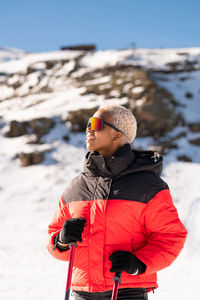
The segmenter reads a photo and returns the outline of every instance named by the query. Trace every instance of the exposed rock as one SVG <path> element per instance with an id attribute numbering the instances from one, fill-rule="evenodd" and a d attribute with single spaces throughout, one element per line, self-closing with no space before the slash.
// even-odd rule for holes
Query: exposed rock
<path id="1" fill-rule="evenodd" d="M 25 153 L 23 152 L 19 154 L 20 163 L 23 167 L 32 165 L 41 163 L 44 159 L 44 153 L 42 152 L 37 152 Z"/>
<path id="2" fill-rule="evenodd" d="M 170 69 L 171 72 L 176 72 L 180 71 L 182 64 L 179 62 L 171 62 L 166 64 Z"/>
<path id="3" fill-rule="evenodd" d="M 196 139 L 189 140 L 190 143 L 194 145 L 200 146 L 200 137 L 198 138 L 194 138 Z"/>
<path id="4" fill-rule="evenodd" d="M 180 155 L 176 157 L 178 158 L 177 159 L 180 161 L 188 162 L 192 162 L 192 160 L 189 156 L 185 155 Z"/>
<path id="5" fill-rule="evenodd" d="M 20 122 L 15 120 L 10 122 L 10 126 L 9 130 L 6 134 L 6 137 L 17 137 L 28 134 L 35 134 L 39 137 L 36 138 L 39 140 L 41 135 L 43 135 L 47 134 L 50 130 L 52 128 L 56 125 L 55 124 L 54 120 L 46 118 L 38 118 L 30 121 Z"/>
<path id="6" fill-rule="evenodd" d="M 15 120 L 14 120 L 10 122 L 10 127 L 9 131 L 5 134 L 7 138 L 8 137 L 17 137 L 28 134 L 28 122 L 19 122 Z"/>
<path id="7" fill-rule="evenodd" d="M 28 75 L 35 72 L 36 71 L 34 67 L 30 66 L 28 66 L 26 73 L 26 75 Z"/>
<path id="8" fill-rule="evenodd" d="M 187 92 L 185 95 L 186 98 L 193 98 L 193 94 L 191 92 Z"/>
<path id="9" fill-rule="evenodd" d="M 156 149 L 159 153 L 163 155 L 168 153 L 171 149 L 178 149 L 177 143 L 176 145 L 174 142 L 168 141 L 163 141 L 156 145 Z"/>
<path id="10" fill-rule="evenodd" d="M 195 122 L 197 123 L 190 123 L 189 126 L 190 131 L 195 132 L 200 132 L 200 122 Z"/>
<path id="11" fill-rule="evenodd" d="M 83 77 L 76 79 L 80 82 L 83 82 L 85 89 L 84 93 L 81 95 L 94 94 L 99 95 L 103 95 L 106 99 L 116 97 L 116 98 L 129 97 L 131 96 L 134 99 L 138 99 L 142 93 L 134 93 L 133 88 L 138 87 L 138 82 L 142 83 L 143 92 L 146 87 L 152 84 L 145 75 L 145 71 L 141 70 L 140 68 L 136 68 L 132 66 L 121 65 L 117 65 L 113 67 L 106 67 L 102 69 L 98 69 L 92 72 L 85 73 Z M 101 82 L 93 84 L 92 80 L 96 79 L 100 79 L 105 76 L 111 79 L 107 82 L 103 83 Z M 91 85 L 87 84 L 85 87 L 84 81 L 91 81 Z M 116 96 L 113 96 L 113 91 L 117 91 Z"/>
<path id="12" fill-rule="evenodd" d="M 50 60 L 49 61 L 45 61 L 46 66 L 47 70 L 48 70 L 54 67 L 58 62 L 59 61 Z"/>
<path id="13" fill-rule="evenodd" d="M 172 138 L 171 139 L 172 141 L 176 141 L 180 139 L 180 138 L 184 138 L 188 135 L 187 134 L 184 130 L 183 132 L 181 132 Z"/>
<path id="14" fill-rule="evenodd" d="M 137 136 L 142 137 L 151 136 L 157 139 L 163 136 L 168 132 L 172 131 L 173 129 L 178 123 L 180 119 L 180 115 L 176 113 L 176 103 L 171 94 L 164 89 L 159 87 L 152 83 L 149 87 L 145 89 L 145 93 L 141 100 L 141 105 L 134 105 L 130 99 L 128 103 L 128 108 L 130 108 L 136 117 L 138 124 L 138 129 Z"/>
<path id="15" fill-rule="evenodd" d="M 119 99 L 124 97 L 128 98 L 126 106 L 128 108 L 134 113 L 138 122 L 138 136 L 141 137 L 152 136 L 157 139 L 173 129 L 178 124 L 180 117 L 176 112 L 177 102 L 169 92 L 163 88 L 159 87 L 154 81 L 151 75 L 148 71 L 128 65 L 117 65 L 113 67 L 106 67 L 103 69 L 98 69 L 93 72 L 86 73 L 79 81 L 82 85 L 83 80 L 90 81 L 91 84 L 84 85 L 85 89 L 83 95 L 91 94 L 102 95 L 107 99 L 115 97 Z M 103 83 L 99 80 L 99 84 L 96 79 L 104 77 L 107 76 L 110 78 L 109 82 Z M 95 78 L 95 84 L 92 83 Z"/>
<path id="16" fill-rule="evenodd" d="M 70 139 L 71 138 L 67 135 L 66 135 L 62 137 L 64 141 L 68 142 Z"/>
<path id="17" fill-rule="evenodd" d="M 88 118 L 94 114 L 97 109 L 97 107 L 90 109 L 82 109 L 77 111 L 73 111 L 69 112 L 66 122 L 70 122 L 71 126 L 71 131 L 74 132 L 83 132 L 87 129 L 86 128 L 88 122 Z"/>
<path id="18" fill-rule="evenodd" d="M 185 81 L 189 79 L 191 77 L 187 76 L 182 76 L 184 77 L 180 77 L 180 81 Z"/>
<path id="19" fill-rule="evenodd" d="M 180 61 L 175 62 L 171 62 L 166 64 L 169 68 L 168 70 L 163 70 L 160 72 L 167 73 L 172 73 L 185 72 L 189 72 L 199 70 L 199 62 L 195 60 L 193 60 L 195 61 L 186 60 L 179 62 Z"/>
<path id="20" fill-rule="evenodd" d="M 43 135 L 47 134 L 50 130 L 52 128 L 55 126 L 55 121 L 51 119 L 47 118 L 36 118 L 38 119 L 34 119 L 30 121 L 29 122 L 30 126 L 33 131 L 34 134 L 39 135 Z"/>
<path id="21" fill-rule="evenodd" d="M 181 105 L 183 109 L 186 104 L 177 104 L 171 93 L 158 85 L 155 81 L 166 80 L 171 81 L 170 76 L 166 76 L 165 72 L 170 73 L 184 72 L 181 76 L 177 76 L 176 80 L 184 81 L 190 79 L 194 75 L 185 72 L 200 69 L 199 61 L 191 60 L 190 54 L 182 51 L 178 53 L 180 60 L 169 63 L 165 71 L 162 67 L 159 71 L 151 69 L 146 70 L 141 67 L 130 65 L 137 62 L 137 55 L 133 54 L 133 60 L 124 59 L 112 66 L 105 65 L 95 70 L 87 67 L 88 62 L 81 59 L 87 54 L 83 51 L 89 50 L 96 45 L 80 45 L 76 46 L 63 47 L 63 49 L 80 50 L 85 50 L 73 55 L 75 58 L 60 59 L 56 57 L 48 60 L 32 62 L 25 68 L 15 74 L 4 74 L 0 79 L 1 90 L 3 97 L 1 101 L 19 97 L 23 102 L 23 106 L 25 110 L 33 106 L 40 109 L 38 104 L 49 100 L 53 96 L 47 94 L 54 91 L 57 98 L 57 92 L 68 93 L 67 89 L 69 85 L 75 88 L 81 88 L 80 91 L 84 91 L 82 95 L 92 94 L 106 100 L 114 98 L 118 100 L 123 99 L 124 106 L 130 109 L 136 117 L 138 124 L 138 128 L 137 137 L 143 137 L 150 136 L 154 138 L 155 147 L 161 154 L 165 154 L 173 148 L 177 148 L 177 141 L 181 138 L 186 137 L 186 133 L 188 129 L 192 132 L 200 132 L 200 122 L 189 124 L 182 114 L 182 116 L 177 113 L 177 105 Z M 40 118 L 24 122 L 15 120 L 10 123 L 10 127 L 6 135 L 8 137 L 18 137 L 24 135 L 29 135 L 26 139 L 29 144 L 44 143 L 43 135 L 47 134 L 55 125 L 55 121 L 47 118 Z M 93 115 L 97 107 L 90 109 L 84 109 L 69 112 L 66 121 L 70 123 L 72 132 L 84 132 L 86 128 L 89 116 Z M 24 165 L 36 163 L 42 159 L 31 153 L 22 153 L 21 158 Z M 169 140 L 167 133 L 173 130 L 178 125 L 182 126 L 185 131 Z M 188 92 L 184 94 L 188 101 L 194 97 L 192 89 L 188 88 Z M 188 141 L 192 144 L 199 145 L 200 143 L 199 138 Z M 180 160 L 190 161 L 190 157 L 180 156 Z M 69 135 L 62 136 L 64 141 L 69 141 Z M 37 98 L 32 95 L 42 93 L 46 94 Z M 0 129 L 7 124 L 0 121 Z"/>
<path id="22" fill-rule="evenodd" d="M 188 56 L 190 54 L 186 52 L 177 52 L 177 55 L 184 56 Z"/>

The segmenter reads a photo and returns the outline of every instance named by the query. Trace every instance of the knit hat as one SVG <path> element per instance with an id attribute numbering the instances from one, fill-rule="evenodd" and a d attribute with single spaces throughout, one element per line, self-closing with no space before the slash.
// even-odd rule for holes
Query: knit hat
<path id="1" fill-rule="evenodd" d="M 107 112 L 111 115 L 113 121 L 113 125 L 117 128 L 124 133 L 124 144 L 131 143 L 134 139 L 136 135 L 137 127 L 137 123 L 135 118 L 131 111 L 124 107 L 120 105 L 111 104 L 107 104 L 100 107 L 100 109 L 102 109 Z"/>

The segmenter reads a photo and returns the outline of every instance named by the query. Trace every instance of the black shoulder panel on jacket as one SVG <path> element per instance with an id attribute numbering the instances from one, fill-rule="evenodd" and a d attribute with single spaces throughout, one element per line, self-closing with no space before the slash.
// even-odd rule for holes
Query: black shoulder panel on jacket
<path id="1" fill-rule="evenodd" d="M 148 203 L 156 194 L 162 190 L 167 189 L 169 189 L 167 184 L 153 172 L 145 171 L 140 171 L 142 172 L 133 173 L 123 177 L 118 180 L 114 181 L 113 180 L 112 188 L 110 192 L 109 199 L 119 199 L 130 200 L 139 202 Z"/>
<path id="2" fill-rule="evenodd" d="M 146 203 L 152 199 L 157 193 L 164 189 L 168 189 L 167 184 L 154 173 L 147 171 L 138 172 L 126 175 L 115 180 L 110 178 L 94 177 L 87 177 L 86 175 L 82 174 L 73 179 L 70 185 L 66 190 L 63 195 L 63 199 L 66 204 L 70 202 L 77 201 L 88 201 L 98 199 L 122 199 L 126 200 Z"/>
<path id="3" fill-rule="evenodd" d="M 93 176 L 92 180 L 84 180 L 84 177 L 81 173 L 80 175 L 74 178 L 71 183 L 68 187 L 63 194 L 63 199 L 66 204 L 73 201 L 87 200 L 91 200 L 93 195 L 93 191 L 95 190 L 97 183 L 97 178 L 94 178 Z"/>

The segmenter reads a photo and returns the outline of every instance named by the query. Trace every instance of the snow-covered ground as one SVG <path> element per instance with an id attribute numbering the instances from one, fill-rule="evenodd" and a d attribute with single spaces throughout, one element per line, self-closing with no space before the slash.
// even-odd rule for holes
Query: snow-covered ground
<path id="1" fill-rule="evenodd" d="M 27 140 L 26 136 L 10 139 L 3 136 L 7 130 L 7 121 L 14 119 L 25 120 L 42 116 L 56 117 L 65 115 L 68 110 L 94 106 L 94 102 L 90 101 L 90 96 L 81 97 L 78 89 L 69 88 L 67 95 L 65 90 L 39 106 L 31 106 L 34 96 L 27 96 L 25 104 L 21 98 L 14 98 L 0 102 L 0 114 L 3 118 L 0 122 L 0 199 L 1 203 L 0 218 L 1 229 L 0 256 L 0 299 L 5 300 L 17 299 L 37 300 L 58 300 L 64 298 L 67 268 L 67 263 L 56 260 L 50 256 L 46 249 L 47 238 L 47 228 L 57 206 L 60 196 L 72 178 L 81 172 L 85 153 L 85 134 L 72 134 L 64 123 L 57 121 L 57 124 L 45 138 L 45 145 L 26 145 Z M 159 289 L 149 295 L 149 300 L 184 300 L 200 298 L 199 278 L 200 272 L 200 237 L 199 233 L 200 223 L 200 196 L 199 192 L 200 180 L 200 149 L 185 142 L 191 133 L 187 132 L 188 136 L 179 141 L 183 147 L 188 147 L 187 149 L 195 158 L 196 163 L 176 162 L 176 150 L 181 153 L 181 149 L 172 150 L 165 158 L 163 177 L 169 185 L 176 206 L 180 216 L 188 231 L 188 237 L 185 247 L 176 261 L 168 268 L 159 272 L 158 277 Z M 171 91 L 176 98 L 183 99 L 187 109 L 180 107 L 185 116 L 189 120 L 199 121 L 200 112 L 198 71 L 190 73 L 190 80 L 186 82 L 180 81 L 178 75 L 167 75 L 172 77 L 167 81 L 158 76 L 158 81 Z M 166 68 L 166 62 L 177 59 L 177 52 L 189 53 L 187 59 L 199 59 L 200 48 L 192 49 L 167 50 L 138 50 L 137 63 L 154 65 L 158 68 Z M 93 68 L 126 59 L 128 64 L 132 54 L 128 50 L 120 52 L 114 51 L 97 52 L 84 57 L 82 63 L 85 68 Z M 34 149 L 48 148 L 52 150 L 46 156 L 45 163 L 24 168 L 20 167 L 19 160 L 15 158 L 16 154 L 27 149 Z M 17 60 L 0 64 L 0 72 L 8 68 L 9 72 L 20 67 Z M 148 146 L 149 137 L 145 139 L 136 139 L 134 145 Z M 185 93 L 191 89 L 195 96 L 190 101 L 184 98 Z M 68 134 L 70 138 L 69 143 L 64 142 L 61 137 Z M 98 96 L 95 105 L 103 103 L 104 99 Z M 23 57 L 21 67 L 24 68 L 28 55 Z M 34 54 L 30 59 L 36 63 L 35 54 Z M 59 53 L 49 54 L 51 58 Z M 184 56 L 179 54 L 180 61 Z M 48 56 L 41 54 L 43 58 Z M 182 130 L 180 127 L 175 130 Z"/>
<path id="2" fill-rule="evenodd" d="M 1 210 L 0 214 L 1 226 L 1 244 L 0 248 L 1 266 L 0 276 L 2 285 L 0 289 L 1 299 L 9 300 L 14 299 L 40 299 L 57 300 L 62 299 L 64 293 L 67 268 L 67 263 L 56 260 L 49 255 L 45 247 L 47 240 L 47 227 L 58 203 L 59 197 L 72 178 L 80 172 L 85 152 L 84 147 L 69 145 L 57 145 L 57 149 L 54 153 L 54 158 L 59 162 L 54 165 L 43 165 L 24 168 L 19 168 L 18 163 L 12 160 L 12 155 L 5 154 L 11 145 L 5 143 L 0 152 L 1 164 L 0 168 L 1 178 L 0 190 L 1 198 Z M 160 288 L 150 295 L 150 299 L 174 300 L 179 299 L 183 300 L 190 299 L 191 290 L 195 300 L 200 294 L 198 278 L 200 262 L 199 252 L 200 244 L 199 228 L 200 223 L 199 219 L 200 207 L 199 184 L 200 164 L 175 162 L 166 166 L 164 170 L 164 177 L 170 186 L 173 197 L 181 218 L 189 232 L 188 239 L 185 247 L 178 259 L 173 265 L 159 273 L 159 281 Z M 81 140 L 85 137 L 78 135 L 77 139 Z M 18 147 L 17 140 L 15 145 L 11 144 L 13 148 Z"/>
<path id="3" fill-rule="evenodd" d="M 16 60 L 20 59 L 27 54 L 25 51 L 18 49 L 6 47 L 0 47 L 0 63 L 5 62 L 7 62 L 11 60 Z"/>

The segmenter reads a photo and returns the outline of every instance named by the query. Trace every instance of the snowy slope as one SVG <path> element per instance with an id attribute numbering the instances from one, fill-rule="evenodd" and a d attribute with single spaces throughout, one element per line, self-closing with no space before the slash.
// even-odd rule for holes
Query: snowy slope
<path id="1" fill-rule="evenodd" d="M 26 52 L 22 50 L 13 48 L 4 47 L 0 47 L 0 63 L 5 62 L 7 62 L 11 60 L 17 60 L 22 58 L 22 57 L 26 55 Z"/>
<path id="2" fill-rule="evenodd" d="M 0 153 L 0 193 L 1 205 L 0 216 L 1 228 L 0 261 L 1 267 L 0 274 L 1 282 L 0 291 L 1 299 L 56 300 L 64 298 L 67 264 L 56 260 L 49 255 L 45 247 L 47 240 L 47 228 L 59 201 L 60 196 L 72 178 L 81 172 L 85 153 L 85 133 L 72 133 L 67 125 L 60 120 L 66 116 L 68 111 L 103 104 L 106 100 L 100 96 L 94 98 L 92 95 L 81 96 L 82 89 L 73 85 L 71 78 L 59 79 L 73 68 L 73 61 L 79 56 L 82 68 L 76 71 L 73 76 L 104 65 L 114 65 L 118 62 L 122 61 L 136 65 L 140 64 L 154 70 L 168 70 L 167 63 L 179 60 L 180 64 L 184 65 L 184 56 L 176 53 L 187 53 L 187 60 L 194 61 L 197 69 L 200 62 L 200 48 L 193 49 L 132 50 L 116 51 L 100 51 L 82 56 L 82 53 L 69 51 L 52 53 L 30 54 L 18 60 L 0 63 L 0 72 L 6 72 L 10 74 L 17 72 L 24 72 L 30 65 L 37 64 L 38 70 L 43 68 L 45 62 L 54 59 L 68 60 L 58 75 L 53 77 L 51 94 L 41 93 L 25 96 L 27 97 L 13 96 L 0 102 Z M 199 146 L 195 146 L 188 143 L 191 133 L 185 128 L 176 128 L 176 132 L 187 131 L 185 136 L 179 140 L 180 148 L 171 150 L 165 157 L 163 177 L 169 184 L 174 201 L 181 218 L 189 232 L 187 241 L 184 249 L 174 264 L 158 274 L 159 289 L 149 295 L 149 300 L 175 300 L 179 299 L 184 300 L 191 298 L 191 290 L 194 299 L 199 299 L 200 291 L 198 282 L 200 263 L 200 240 L 199 235 L 200 221 L 199 217 L 200 209 L 199 182 L 200 166 Z M 174 74 L 162 73 L 156 73 L 157 81 L 171 91 L 176 98 L 183 102 L 184 106 L 178 107 L 188 121 L 199 121 L 200 117 L 199 86 L 199 70 Z M 23 121 L 42 116 L 55 118 L 56 126 L 44 137 L 45 143 L 40 145 L 27 144 L 27 136 L 18 137 L 10 139 L 5 137 L 9 121 L 15 119 Z M 20 167 L 19 159 L 15 156 L 21 151 L 50 149 L 43 163 L 25 168 Z M 178 162 L 176 158 L 177 152 L 181 153 L 183 147 L 194 156 L 195 163 Z M 133 146 L 142 146 L 146 149 L 151 142 L 149 138 L 136 139 Z M 26 93 L 27 80 L 34 81 L 37 73 L 30 78 L 26 75 L 21 93 Z M 183 96 L 190 90 L 194 95 L 193 99 L 188 100 Z M 109 101 L 123 104 L 124 100 L 110 99 Z M 62 137 L 67 134 L 70 138 L 69 142 L 64 142 Z M 184 81 L 180 81 L 181 75 L 189 78 Z M 199 136 L 198 132 L 192 135 Z M 176 133 L 172 132 L 172 136 Z"/>

